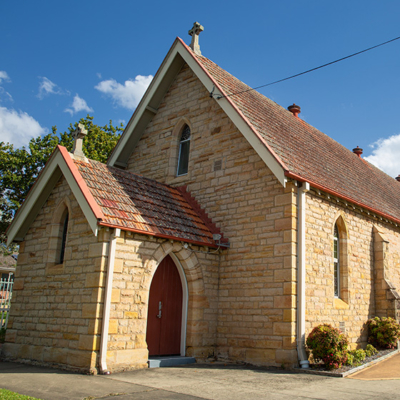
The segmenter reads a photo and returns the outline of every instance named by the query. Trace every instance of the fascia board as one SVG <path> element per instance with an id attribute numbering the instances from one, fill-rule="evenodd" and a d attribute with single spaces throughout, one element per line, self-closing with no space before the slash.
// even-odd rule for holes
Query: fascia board
<path id="1" fill-rule="evenodd" d="M 27 231 L 50 194 L 56 183 L 62 175 L 61 170 L 57 168 L 57 164 L 53 164 L 54 168 L 49 168 L 41 175 L 24 202 L 20 209 L 19 209 L 7 231 L 7 245 L 10 245 L 14 241 L 22 241 Z"/>
<path id="2" fill-rule="evenodd" d="M 149 109 L 151 101 L 161 86 L 171 66 L 179 55 L 189 66 L 209 92 L 213 91 L 214 86 L 218 86 L 199 64 L 178 38 L 173 45 L 135 112 L 127 128 L 116 147 L 108 162 L 112 166 L 118 164 L 118 159 L 133 134 L 139 135 L 132 144 L 134 147 L 143 133 L 143 129 L 135 133 L 135 129 L 145 118 L 144 113 Z M 217 101 L 219 105 L 269 168 L 283 186 L 286 184 L 285 169 L 271 152 L 268 145 L 256 134 L 247 120 L 238 111 L 226 97 Z"/>
<path id="3" fill-rule="evenodd" d="M 98 220 L 83 193 L 81 189 L 61 155 L 62 161 L 59 166 L 64 176 L 76 199 L 82 211 L 85 216 L 90 227 L 95 236 L 97 236 L 98 230 Z"/>
<path id="4" fill-rule="evenodd" d="M 215 100 L 234 124 L 265 163 L 283 186 L 285 186 L 287 179 L 285 176 L 285 170 L 269 150 L 265 142 L 254 133 L 249 124 L 238 112 L 226 98 L 223 98 L 219 100 Z M 211 93 L 216 84 L 188 51 L 179 41 L 177 46 L 177 50 L 205 87 L 207 91 Z"/>
<path id="5" fill-rule="evenodd" d="M 96 236 L 98 230 L 97 219 L 84 196 L 78 184 L 74 178 L 67 164 L 59 150 L 56 150 L 29 193 L 21 208 L 16 215 L 7 232 L 7 244 L 9 245 L 15 240 L 22 241 L 31 224 L 38 214 L 40 210 L 51 193 L 55 185 L 62 175 L 66 178 L 67 182 L 78 202 L 93 232 Z"/>
<path id="6" fill-rule="evenodd" d="M 142 99 L 135 111 L 124 132 L 121 138 L 117 144 L 107 163 L 110 166 L 115 166 L 118 162 L 119 157 L 129 140 L 132 134 L 134 134 L 135 129 L 140 123 L 143 118 L 145 113 L 157 111 L 155 107 L 150 104 L 156 93 L 161 87 L 166 75 L 170 69 L 177 56 L 177 47 L 180 43 L 176 39 L 170 50 L 149 86 Z M 137 132 L 141 136 L 143 132 Z M 149 111 L 147 110 L 155 110 L 153 111 Z"/>

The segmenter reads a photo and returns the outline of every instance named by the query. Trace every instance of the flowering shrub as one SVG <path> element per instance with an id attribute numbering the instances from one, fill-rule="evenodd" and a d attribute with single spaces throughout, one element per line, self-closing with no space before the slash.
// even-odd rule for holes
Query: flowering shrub
<path id="1" fill-rule="evenodd" d="M 341 333 L 341 331 L 328 324 L 323 324 L 314 328 L 308 336 L 306 342 L 307 346 L 312 352 L 314 359 L 317 361 L 321 360 L 325 365 L 328 370 L 340 368 L 342 364 L 347 361 L 347 355 L 348 341 L 345 335 Z"/>
<path id="2" fill-rule="evenodd" d="M 383 348 L 395 349 L 397 342 L 400 338 L 400 326 L 398 322 L 390 317 L 388 318 L 383 317 L 383 318 L 376 317 L 367 321 L 369 333 L 368 341 L 374 345 Z"/>

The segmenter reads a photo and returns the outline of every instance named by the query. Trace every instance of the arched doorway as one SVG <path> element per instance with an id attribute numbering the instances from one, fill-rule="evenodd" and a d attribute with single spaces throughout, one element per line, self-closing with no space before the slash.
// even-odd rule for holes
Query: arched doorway
<path id="1" fill-rule="evenodd" d="M 182 317 L 184 294 L 180 273 L 172 258 L 168 255 L 162 260 L 155 273 L 150 288 L 146 339 L 150 356 L 177 355 L 181 355 L 182 323 Z"/>

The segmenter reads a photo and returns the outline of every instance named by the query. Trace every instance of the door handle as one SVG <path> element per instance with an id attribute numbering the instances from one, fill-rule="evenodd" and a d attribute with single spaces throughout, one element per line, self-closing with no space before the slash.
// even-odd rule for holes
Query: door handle
<path id="1" fill-rule="evenodd" d="M 162 315 L 162 303 L 160 300 L 159 305 L 159 312 L 157 316 L 156 317 L 161 319 Z"/>

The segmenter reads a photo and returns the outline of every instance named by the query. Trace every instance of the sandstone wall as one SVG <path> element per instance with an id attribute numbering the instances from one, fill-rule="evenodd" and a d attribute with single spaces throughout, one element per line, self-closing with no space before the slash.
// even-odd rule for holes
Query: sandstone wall
<path id="1" fill-rule="evenodd" d="M 14 359 L 36 361 L 43 364 L 54 364 L 58 366 L 68 366 L 87 372 L 95 372 L 101 326 L 103 273 L 106 264 L 102 254 L 107 254 L 108 245 L 93 235 L 80 208 L 64 178 L 61 178 L 31 227 L 20 247 L 9 322 L 5 343 L 2 349 L 2 357 Z M 58 227 L 53 218 L 63 207 L 62 203 L 68 204 L 69 212 L 68 234 L 63 264 L 56 264 L 56 243 Z"/>
<path id="2" fill-rule="evenodd" d="M 329 198 L 326 194 L 319 195 L 315 192 L 311 192 L 307 195 L 306 216 L 306 241 L 307 253 L 306 266 L 307 270 L 306 293 L 307 315 L 307 335 L 313 327 L 321 323 L 329 323 L 345 332 L 349 338 L 352 347 L 365 346 L 367 341 L 367 330 L 364 324 L 368 319 L 377 315 L 384 316 L 391 316 L 391 310 L 394 306 L 394 301 L 384 302 L 387 296 L 393 299 L 386 284 L 378 270 L 384 266 L 378 262 L 385 256 L 386 275 L 395 286 L 399 284 L 400 270 L 398 262 L 400 253 L 400 235 L 399 228 L 365 210 L 361 212 L 358 206 L 355 210 L 351 204 L 346 206 L 344 202 Z M 333 231 L 337 221 L 341 237 L 339 243 L 342 251 L 340 255 L 341 283 L 342 288 L 339 298 L 335 298 L 334 293 L 333 274 Z M 374 238 L 374 227 L 379 229 L 388 241 L 388 251 L 381 254 Z M 376 296 L 377 290 L 383 288 L 381 292 Z M 377 310 L 384 309 L 385 315 Z"/>
<path id="3" fill-rule="evenodd" d="M 186 185 L 188 190 L 231 242 L 231 249 L 223 251 L 220 262 L 218 321 L 218 358 L 243 361 L 258 364 L 280 365 L 284 363 L 291 364 L 296 362 L 294 313 L 295 309 L 294 263 L 295 251 L 295 196 L 291 185 L 285 190 L 246 140 L 224 113 L 216 100 L 210 98 L 209 94 L 186 65 L 171 86 L 152 121 L 148 126 L 130 158 L 128 170 L 176 186 Z M 176 177 L 179 137 L 185 122 L 190 126 L 192 135 L 188 175 Z"/>
<path id="4" fill-rule="evenodd" d="M 186 335 L 186 355 L 202 359 L 213 357 L 215 352 L 218 304 L 218 274 L 219 256 L 213 248 L 214 254 L 203 253 L 208 249 L 195 246 L 185 249 L 181 243 L 125 232 L 117 242 L 116 259 L 115 264 L 112 295 L 107 360 L 107 366 L 112 370 L 139 368 L 147 366 L 148 352 L 147 353 L 146 335 L 148 304 L 151 280 L 159 263 L 168 255 L 172 256 L 176 264 L 181 266 L 185 274 L 189 293 Z"/>

